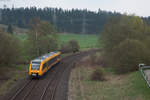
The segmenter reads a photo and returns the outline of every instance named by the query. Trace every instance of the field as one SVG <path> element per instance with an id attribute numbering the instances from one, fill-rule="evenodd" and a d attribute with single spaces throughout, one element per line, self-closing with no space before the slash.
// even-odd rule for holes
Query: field
<path id="1" fill-rule="evenodd" d="M 58 34 L 58 40 L 59 48 L 61 44 L 64 43 L 68 42 L 69 40 L 73 40 L 73 39 L 78 41 L 79 44 L 81 49 L 85 49 L 83 50 L 90 48 L 97 48 L 98 47 L 97 43 L 98 45 L 97 41 L 98 43 L 98 35 L 94 35 L 82 34 Z M 24 40 L 28 37 L 27 36 L 26 34 L 18 34 L 17 37 L 22 38 L 20 39 Z"/>
<path id="2" fill-rule="evenodd" d="M 69 99 L 72 100 L 149 100 L 150 98 L 150 90 L 147 85 L 140 73 L 138 71 L 123 75 L 118 75 L 113 73 L 112 69 L 108 68 L 104 68 L 105 73 L 106 81 L 101 81 L 103 82 L 98 81 L 94 81 L 90 80 L 90 76 L 93 72 L 95 69 L 96 68 L 93 66 L 84 66 L 82 63 L 80 64 L 81 63 L 77 64 L 76 68 L 73 69 L 70 79 L 69 86 Z M 100 67 L 101 66 L 97 66 L 95 67 Z"/>
<path id="3" fill-rule="evenodd" d="M 66 42 L 73 39 L 78 41 L 79 44 L 81 49 L 93 48 L 97 48 L 98 47 L 97 43 L 98 39 L 98 35 L 94 35 L 80 34 L 58 34 L 59 38 L 59 44 L 63 44 L 61 43 Z"/>

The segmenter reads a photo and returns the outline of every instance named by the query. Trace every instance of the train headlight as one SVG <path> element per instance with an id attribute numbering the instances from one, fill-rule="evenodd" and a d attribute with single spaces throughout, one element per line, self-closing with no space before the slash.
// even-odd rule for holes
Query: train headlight
<path id="1" fill-rule="evenodd" d="M 36 77 L 38 75 L 34 73 L 31 73 L 33 74 L 31 75 Z"/>

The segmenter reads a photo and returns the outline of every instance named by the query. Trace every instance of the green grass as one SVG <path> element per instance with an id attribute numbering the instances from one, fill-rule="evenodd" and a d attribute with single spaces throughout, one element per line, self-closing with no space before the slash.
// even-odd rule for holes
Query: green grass
<path id="1" fill-rule="evenodd" d="M 27 34 L 17 34 L 16 37 L 20 38 L 22 40 L 26 40 L 27 36 Z"/>
<path id="2" fill-rule="evenodd" d="M 93 48 L 97 48 L 98 47 L 97 43 L 98 45 L 97 40 L 98 42 L 98 35 L 94 35 L 84 34 L 73 34 L 69 33 L 71 34 L 58 34 L 58 40 L 59 48 L 61 44 L 64 43 L 65 43 L 73 39 L 78 41 L 79 44 L 81 49 Z M 22 40 L 25 40 L 27 38 L 27 34 L 20 34 L 16 36 L 18 37 Z"/>
<path id="3" fill-rule="evenodd" d="M 59 44 L 62 44 L 64 41 L 64 43 L 68 42 L 68 41 L 73 39 L 78 41 L 79 44 L 81 49 L 92 48 L 97 48 L 98 35 L 94 35 L 82 34 L 58 34 L 59 38 Z"/>
<path id="4" fill-rule="evenodd" d="M 72 91 L 68 94 L 72 96 L 70 98 L 73 100 L 149 100 L 150 98 L 150 89 L 147 85 L 140 73 L 141 72 L 134 72 L 124 75 L 117 75 L 111 72 L 107 71 L 106 72 L 106 77 L 107 81 L 99 82 L 90 80 L 90 76 L 94 70 L 93 68 L 84 67 L 78 66 L 77 68 L 73 69 L 73 71 L 71 75 L 70 86 L 69 85 L 70 89 L 69 91 Z M 80 96 L 79 94 L 80 92 Z"/>

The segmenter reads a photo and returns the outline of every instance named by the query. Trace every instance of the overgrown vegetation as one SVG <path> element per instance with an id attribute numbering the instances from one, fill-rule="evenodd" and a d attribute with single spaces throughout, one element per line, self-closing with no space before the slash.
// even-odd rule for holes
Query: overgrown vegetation
<path id="1" fill-rule="evenodd" d="M 61 50 L 63 53 L 67 53 L 72 52 L 74 53 L 79 51 L 80 47 L 79 46 L 78 41 L 74 40 L 71 40 L 66 43 L 63 43 L 61 46 Z"/>
<path id="2" fill-rule="evenodd" d="M 15 37 L 12 35 L 11 35 L 4 31 L 0 29 L 0 65 L 11 65 L 17 63 L 19 61 L 21 52 L 21 47 L 20 40 Z"/>
<path id="3" fill-rule="evenodd" d="M 105 79 L 105 74 L 103 69 L 102 68 L 98 68 L 96 69 L 95 69 L 93 73 L 91 75 L 91 80 L 96 81 L 104 81 Z"/>
<path id="4" fill-rule="evenodd" d="M 139 17 L 135 16 L 131 16 L 123 15 L 125 16 L 111 18 L 109 22 L 105 25 L 104 29 L 100 36 L 101 44 L 102 42 L 103 46 L 104 51 L 103 56 L 104 60 L 107 65 L 105 66 L 110 66 L 116 69 L 117 73 L 125 73 L 129 72 L 134 71 L 136 70 L 139 63 L 143 63 L 150 64 L 150 54 L 149 52 L 150 48 L 149 44 L 150 38 L 150 26 L 149 26 Z"/>
<path id="5" fill-rule="evenodd" d="M 95 70 L 94 68 L 85 66 L 79 66 L 75 68 L 74 68 L 71 74 L 70 80 L 69 83 L 69 99 L 72 100 L 149 100 L 150 97 L 149 92 L 150 94 L 150 90 L 147 85 L 143 78 L 139 72 L 134 72 L 129 74 L 117 75 L 112 73 L 109 68 L 104 68 L 104 69 L 106 76 L 107 81 L 93 81 L 88 79 Z"/>
<path id="6" fill-rule="evenodd" d="M 83 59 L 79 60 L 81 61 L 77 63 L 75 68 L 72 71 L 69 83 L 69 99 L 72 100 L 149 100 L 150 97 L 149 92 L 150 94 L 150 90 L 147 85 L 145 81 L 138 71 L 126 74 L 119 75 L 115 73 L 113 68 L 111 68 L 100 66 L 93 66 L 93 64 L 90 64 L 89 57 L 89 56 Z M 101 71 L 105 73 L 105 75 L 104 77 L 106 81 L 95 81 L 91 80 L 91 76 L 95 75 L 94 80 L 100 79 Z M 104 69 L 98 69 L 102 67 Z M 97 73 L 99 74 L 94 74 Z"/>

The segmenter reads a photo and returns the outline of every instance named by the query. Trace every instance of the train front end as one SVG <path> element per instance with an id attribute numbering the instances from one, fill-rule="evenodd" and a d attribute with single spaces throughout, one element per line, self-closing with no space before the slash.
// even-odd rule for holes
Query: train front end
<path id="1" fill-rule="evenodd" d="M 29 75 L 32 77 L 37 77 L 41 76 L 40 68 L 41 64 L 41 61 L 33 61 L 35 60 L 31 61 L 29 69 Z"/>

